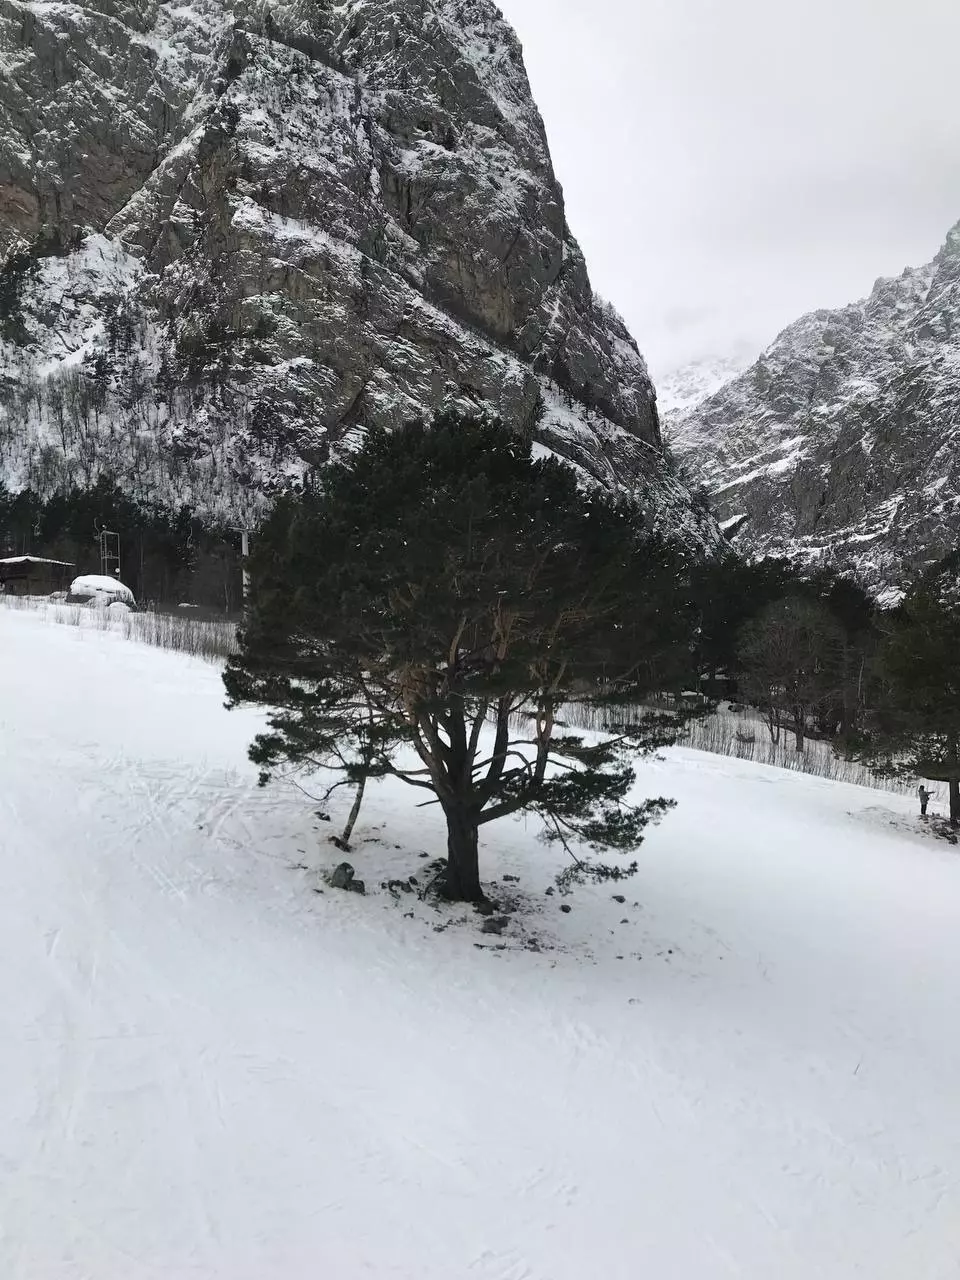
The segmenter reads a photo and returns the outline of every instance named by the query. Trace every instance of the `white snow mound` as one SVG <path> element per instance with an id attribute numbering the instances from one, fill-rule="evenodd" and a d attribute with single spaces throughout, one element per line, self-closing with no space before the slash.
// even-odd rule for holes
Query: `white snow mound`
<path id="1" fill-rule="evenodd" d="M 72 603 L 90 603 L 106 607 L 116 603 L 121 603 L 131 608 L 136 604 L 133 592 L 119 580 L 105 575 L 80 575 L 72 581 L 67 598 Z"/>

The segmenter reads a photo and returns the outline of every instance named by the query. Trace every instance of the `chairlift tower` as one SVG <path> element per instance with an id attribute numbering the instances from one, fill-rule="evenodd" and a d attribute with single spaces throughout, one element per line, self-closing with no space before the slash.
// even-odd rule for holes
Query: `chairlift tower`
<path id="1" fill-rule="evenodd" d="M 108 577 L 120 578 L 121 560 L 120 536 L 118 532 L 102 529 L 99 534 L 101 572 L 103 576 Z"/>

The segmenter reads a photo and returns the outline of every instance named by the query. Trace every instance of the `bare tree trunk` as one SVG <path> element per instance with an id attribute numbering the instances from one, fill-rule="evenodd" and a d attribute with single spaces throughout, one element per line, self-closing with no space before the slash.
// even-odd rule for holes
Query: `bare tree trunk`
<path id="1" fill-rule="evenodd" d="M 781 729 L 779 710 L 771 701 L 767 710 L 766 719 L 768 730 L 771 740 L 774 745 L 779 745 Z"/>
<path id="2" fill-rule="evenodd" d="M 803 754 L 805 749 L 805 715 L 803 709 L 798 707 L 794 709 L 793 722 L 793 729 L 796 741 L 796 750 L 797 754 Z"/>
<path id="3" fill-rule="evenodd" d="M 367 776 L 365 772 L 361 777 L 357 787 L 353 804 L 345 826 L 341 835 L 335 842 L 338 848 L 346 852 L 350 847 L 350 839 L 361 809 L 367 780 Z"/>
<path id="4" fill-rule="evenodd" d="M 947 745 L 947 758 L 949 775 L 948 780 L 949 787 L 950 823 L 953 829 L 960 827 L 960 743 L 955 739 L 950 739 Z"/>
<path id="5" fill-rule="evenodd" d="M 842 715 L 840 733 L 845 738 L 852 732 L 858 717 L 865 661 L 861 659 L 859 670 L 855 678 L 850 659 L 850 651 L 848 646 L 844 652 L 844 662 L 842 680 Z"/>
<path id="6" fill-rule="evenodd" d="M 479 873 L 478 824 L 472 811 L 464 805 L 444 805 L 448 835 L 448 858 L 444 889 L 444 896 L 450 900 L 477 903 L 485 900 Z"/>

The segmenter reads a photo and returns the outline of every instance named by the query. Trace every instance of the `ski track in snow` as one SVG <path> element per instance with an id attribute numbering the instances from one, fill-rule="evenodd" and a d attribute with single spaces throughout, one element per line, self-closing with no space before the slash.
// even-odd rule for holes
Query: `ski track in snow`
<path id="1" fill-rule="evenodd" d="M 556 865 L 523 822 L 490 829 L 484 855 L 487 880 L 515 873 L 533 910 L 521 928 L 545 949 L 522 950 L 514 923 L 501 950 L 477 950 L 479 924 L 378 890 L 381 879 L 417 873 L 443 846 L 437 819 L 398 787 L 377 790 L 364 812 L 354 861 L 370 896 L 316 893 L 316 867 L 341 860 L 300 792 L 259 788 L 244 753 L 258 715 L 224 712 L 218 673 L 208 665 L 0 609 L 0 1037 L 0 1276 L 14 1280 L 284 1280 L 377 1276 L 432 1280 L 631 1280 L 647 1274 L 669 1280 L 955 1280 L 960 1273 L 960 1037 L 956 975 L 960 969 L 960 864 L 952 848 L 923 839 L 908 800 L 682 750 L 642 768 L 646 794 L 674 794 L 681 805 L 649 838 L 622 906 L 607 887 L 577 891 L 568 916 L 545 891 Z"/>

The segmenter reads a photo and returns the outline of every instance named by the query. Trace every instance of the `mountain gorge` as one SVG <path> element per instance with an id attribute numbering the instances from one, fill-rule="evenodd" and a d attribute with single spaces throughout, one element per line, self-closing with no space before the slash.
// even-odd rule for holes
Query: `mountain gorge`
<path id="1" fill-rule="evenodd" d="M 740 526 L 735 545 L 758 553 L 795 554 L 806 560 L 854 568 L 877 592 L 896 592 L 915 570 L 957 548 L 960 526 L 960 225 L 956 226 L 931 264 L 879 281 L 867 299 L 839 310 L 810 313 L 786 329 L 752 367 L 692 408 L 667 415 L 667 434 L 691 475 L 706 487 L 725 527 Z"/>
<path id="2" fill-rule="evenodd" d="M 246 520 L 278 484 L 299 480 L 368 424 L 391 425 L 444 404 L 486 405 L 603 484 L 642 492 L 654 519 L 711 546 L 719 538 L 710 514 L 692 500 L 663 455 L 655 394 L 643 359 L 621 319 L 592 292 L 582 253 L 567 227 L 563 200 L 515 35 L 489 0 L 194 0 L 98 0 L 94 3 L 0 0 L 0 249 L 6 256 L 0 279 L 0 478 L 42 492 L 112 474 L 136 497 L 190 506 L 222 521 Z"/>

